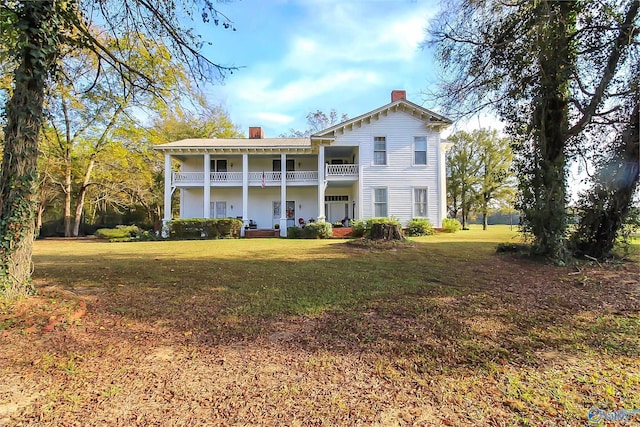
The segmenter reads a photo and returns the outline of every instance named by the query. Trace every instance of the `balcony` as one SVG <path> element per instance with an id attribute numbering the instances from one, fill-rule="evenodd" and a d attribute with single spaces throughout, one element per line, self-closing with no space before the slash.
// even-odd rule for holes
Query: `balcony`
<path id="1" fill-rule="evenodd" d="M 248 180 L 249 186 L 279 186 L 281 183 L 282 173 L 269 171 L 250 171 L 248 174 Z M 243 178 L 243 172 L 210 172 L 210 179 L 211 186 L 242 186 Z M 195 187 L 204 185 L 204 172 L 173 172 L 172 186 Z M 315 185 L 318 181 L 318 172 L 314 170 L 312 171 L 292 171 L 286 172 L 286 177 L 287 185 Z"/>
<path id="2" fill-rule="evenodd" d="M 359 164 L 327 164 L 325 167 L 325 175 L 328 180 L 356 180 L 359 175 Z"/>

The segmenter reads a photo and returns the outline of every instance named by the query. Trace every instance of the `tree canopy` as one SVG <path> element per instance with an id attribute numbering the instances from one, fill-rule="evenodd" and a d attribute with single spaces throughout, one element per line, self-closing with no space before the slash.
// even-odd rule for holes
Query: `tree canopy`
<path id="1" fill-rule="evenodd" d="M 47 89 L 61 77 L 61 62 L 70 52 L 89 51 L 97 63 L 97 69 L 101 70 L 107 65 L 117 71 L 123 90 L 120 96 L 127 92 L 125 87 L 161 94 L 162 83 L 140 65 L 151 64 L 157 60 L 160 46 L 167 46 L 167 54 L 183 64 L 188 73 L 196 79 L 219 79 L 232 70 L 214 62 L 202 55 L 201 50 L 205 42 L 200 36 L 185 24 L 184 16 L 198 19 L 233 30 L 231 22 L 217 10 L 210 0 L 195 0 L 186 2 L 129 0 L 96 2 L 81 0 L 13 0 L 0 3 L 0 57 L 3 69 L 11 77 L 11 87 L 6 97 L 3 157 L 0 174 L 0 234 L 4 237 L 0 243 L 0 291 L 4 296 L 23 295 L 30 289 L 31 253 L 35 222 L 38 144 L 43 123 L 43 108 Z M 132 61 L 128 49 L 117 49 L 123 43 L 129 46 L 136 46 L 142 54 L 140 62 Z M 105 43 L 97 34 L 108 34 L 115 46 Z"/>
<path id="2" fill-rule="evenodd" d="M 561 262 L 567 257 L 566 177 L 568 160 L 586 150 L 589 129 L 596 125 L 610 125 L 615 118 L 621 98 L 638 91 L 631 76 L 637 60 L 640 44 L 638 40 L 638 0 L 561 1 L 557 0 L 519 0 L 508 2 L 493 0 L 457 0 L 451 2 L 435 21 L 430 30 L 430 42 L 436 46 L 437 57 L 448 77 L 441 87 L 439 99 L 448 109 L 447 114 L 460 116 L 491 108 L 507 123 L 507 130 L 514 141 L 519 182 L 519 207 L 522 212 L 524 230 L 533 234 L 533 252 Z"/>

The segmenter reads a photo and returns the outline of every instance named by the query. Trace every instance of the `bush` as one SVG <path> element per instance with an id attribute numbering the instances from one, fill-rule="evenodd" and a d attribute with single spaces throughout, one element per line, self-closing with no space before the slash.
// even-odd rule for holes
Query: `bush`
<path id="1" fill-rule="evenodd" d="M 300 238 L 301 236 L 302 229 L 299 229 L 301 228 L 294 226 L 292 226 L 287 228 L 287 237 L 293 239 Z"/>
<path id="2" fill-rule="evenodd" d="M 129 226 L 119 225 L 112 229 L 104 228 L 96 230 L 95 235 L 97 238 L 111 240 L 127 240 L 138 237 L 142 235 L 142 230 L 138 227 L 134 225 Z"/>
<path id="3" fill-rule="evenodd" d="M 330 223 L 326 222 L 315 222 L 307 224 L 304 228 L 299 228 L 295 226 L 287 228 L 287 237 L 290 238 L 323 239 L 332 237 L 332 227 Z"/>
<path id="4" fill-rule="evenodd" d="M 351 237 L 355 238 L 359 238 L 364 236 L 366 231 L 366 226 L 365 221 L 361 220 L 353 220 L 351 223 L 352 230 L 351 235 Z"/>
<path id="5" fill-rule="evenodd" d="M 212 239 L 238 237 L 240 234 L 240 230 L 243 224 L 241 220 L 233 218 L 214 219 L 196 218 L 189 219 L 173 220 L 168 222 L 167 225 L 170 238 L 179 239 Z"/>
<path id="6" fill-rule="evenodd" d="M 457 219 L 449 218 L 445 218 L 442 222 L 443 233 L 444 232 L 450 233 L 454 233 L 456 232 L 462 228 L 461 224 Z"/>
<path id="7" fill-rule="evenodd" d="M 332 237 L 332 227 L 331 223 L 327 222 L 314 222 L 306 225 L 302 230 L 302 238 L 319 239 L 326 239 Z"/>
<path id="8" fill-rule="evenodd" d="M 410 236 L 420 236 L 433 235 L 435 232 L 433 226 L 428 219 L 424 218 L 414 218 L 408 222 L 407 227 L 407 234 Z"/>

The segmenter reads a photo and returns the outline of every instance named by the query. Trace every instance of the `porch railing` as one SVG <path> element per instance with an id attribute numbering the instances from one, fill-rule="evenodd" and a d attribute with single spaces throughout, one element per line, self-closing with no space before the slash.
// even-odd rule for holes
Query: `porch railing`
<path id="1" fill-rule="evenodd" d="M 185 183 L 192 184 L 204 183 L 204 172 L 173 172 L 173 183 Z"/>
<path id="2" fill-rule="evenodd" d="M 327 177 L 358 177 L 358 164 L 336 164 L 334 165 L 330 164 L 326 165 L 326 169 L 325 173 Z"/>
<path id="3" fill-rule="evenodd" d="M 281 183 L 281 172 L 265 171 L 250 171 L 248 174 L 249 185 L 261 185 L 264 177 L 264 185 Z M 210 181 L 212 185 L 219 184 L 242 184 L 243 172 L 210 172 Z M 173 172 L 173 185 L 187 184 L 204 185 L 204 172 Z M 289 182 L 317 182 L 318 174 L 315 170 L 313 171 L 292 171 L 286 172 L 286 180 Z"/>
<path id="4" fill-rule="evenodd" d="M 210 172 L 210 180 L 212 183 L 219 182 L 242 182 L 242 172 Z"/>

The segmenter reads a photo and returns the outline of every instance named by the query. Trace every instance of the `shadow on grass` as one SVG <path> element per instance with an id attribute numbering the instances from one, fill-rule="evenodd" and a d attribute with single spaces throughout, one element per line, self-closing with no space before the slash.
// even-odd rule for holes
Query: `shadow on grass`
<path id="1" fill-rule="evenodd" d="M 167 246 L 139 246 L 155 249 L 132 257 L 109 252 L 77 256 L 49 254 L 36 256 L 36 280 L 39 286 L 56 285 L 90 300 L 90 309 L 99 315 L 115 316 L 137 324 L 136 334 L 143 330 L 151 337 L 170 330 L 206 346 L 247 345 L 254 344 L 306 351 L 322 351 L 383 356 L 398 369 L 421 372 L 446 372 L 460 368 L 487 368 L 495 364 L 537 365 L 542 353 L 559 352 L 574 355 L 602 352 L 637 357 L 640 344 L 636 332 L 640 326 L 638 284 L 632 280 L 638 269 L 631 265 L 627 275 L 595 279 L 587 274 L 577 275 L 570 269 L 547 266 L 494 254 L 494 243 L 416 243 L 415 247 L 388 251 L 370 251 L 351 248 L 341 243 L 318 246 L 301 244 L 305 252 L 258 257 L 244 254 L 195 254 L 193 259 L 172 259 Z"/>

